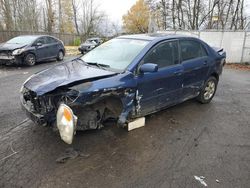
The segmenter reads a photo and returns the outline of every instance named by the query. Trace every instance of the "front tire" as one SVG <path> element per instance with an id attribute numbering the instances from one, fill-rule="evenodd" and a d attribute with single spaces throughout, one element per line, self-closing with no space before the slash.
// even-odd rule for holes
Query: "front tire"
<path id="1" fill-rule="evenodd" d="M 204 86 L 200 92 L 199 97 L 198 95 L 197 99 L 200 103 L 205 104 L 210 102 L 214 96 L 217 88 L 218 81 L 215 77 L 211 76 L 205 83 Z"/>
<path id="2" fill-rule="evenodd" d="M 62 61 L 64 58 L 64 54 L 62 50 L 61 49 L 58 53 L 57 58 L 58 61 Z"/>
<path id="3" fill-rule="evenodd" d="M 24 59 L 25 64 L 29 66 L 34 66 L 36 62 L 36 58 L 35 55 L 30 53 L 31 54 L 27 54 Z"/>

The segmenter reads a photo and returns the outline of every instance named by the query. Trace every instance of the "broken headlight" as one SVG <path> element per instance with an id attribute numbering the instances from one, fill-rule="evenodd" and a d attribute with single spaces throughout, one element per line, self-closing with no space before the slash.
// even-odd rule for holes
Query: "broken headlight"
<path id="1" fill-rule="evenodd" d="M 58 109 L 57 114 L 57 127 L 59 130 L 60 135 L 62 140 L 68 144 L 71 144 L 73 140 L 74 133 L 76 128 L 77 118 L 73 113 L 73 112 L 71 109 L 71 108 L 64 104 L 61 104 Z"/>
<path id="2" fill-rule="evenodd" d="M 20 48 L 22 49 L 17 49 L 12 52 L 13 57 L 14 56 L 22 54 L 25 50 L 24 48 Z"/>

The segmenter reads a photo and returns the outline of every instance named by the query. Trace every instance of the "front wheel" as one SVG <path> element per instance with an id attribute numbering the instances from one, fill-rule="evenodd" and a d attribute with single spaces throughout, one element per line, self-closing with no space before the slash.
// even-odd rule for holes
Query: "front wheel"
<path id="1" fill-rule="evenodd" d="M 212 99 L 213 98 L 217 88 L 218 81 L 215 77 L 211 76 L 213 77 L 209 77 L 209 79 L 205 82 L 204 86 L 200 92 L 199 96 L 197 97 L 198 101 L 204 104 L 209 103 Z"/>
<path id="2" fill-rule="evenodd" d="M 25 64 L 29 66 L 31 66 L 35 65 L 36 61 L 35 55 L 33 54 L 27 54 L 24 59 Z"/>

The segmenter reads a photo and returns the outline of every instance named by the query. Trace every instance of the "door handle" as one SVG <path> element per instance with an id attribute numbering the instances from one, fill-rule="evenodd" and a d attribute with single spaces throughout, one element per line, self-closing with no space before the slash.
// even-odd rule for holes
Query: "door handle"
<path id="1" fill-rule="evenodd" d="M 205 60 L 203 63 L 203 65 L 207 65 L 207 61 Z"/>

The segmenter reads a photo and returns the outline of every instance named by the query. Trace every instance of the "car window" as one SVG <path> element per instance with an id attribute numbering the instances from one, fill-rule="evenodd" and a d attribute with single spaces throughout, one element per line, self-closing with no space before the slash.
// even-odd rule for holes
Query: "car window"
<path id="1" fill-rule="evenodd" d="M 20 36 L 13 38 L 10 40 L 5 43 L 12 44 L 29 44 L 35 41 L 37 37 L 38 36 Z"/>
<path id="2" fill-rule="evenodd" d="M 57 40 L 51 37 L 47 37 L 47 43 L 56 43 L 57 41 Z"/>
<path id="3" fill-rule="evenodd" d="M 180 63 L 179 62 L 179 57 L 178 46 L 178 42 L 176 41 L 167 41 L 169 42 L 165 42 L 158 45 L 148 52 L 144 58 L 143 59 L 143 63 L 153 63 L 158 65 L 158 68 L 162 68 L 168 66 L 169 66 Z"/>
<path id="4" fill-rule="evenodd" d="M 180 41 L 181 54 L 182 58 L 183 61 L 197 58 L 207 56 L 207 53 L 203 46 L 202 46 L 200 42 L 189 40 L 184 40 Z"/>
<path id="5" fill-rule="evenodd" d="M 37 39 L 35 43 L 38 44 L 36 43 L 46 44 L 46 38 L 45 37 L 41 37 Z"/>
<path id="6" fill-rule="evenodd" d="M 88 62 L 92 62 L 104 64 L 109 66 L 114 69 L 121 70 L 125 70 L 127 67 L 134 59 L 144 48 L 149 42 L 149 41 L 140 40 L 134 39 L 127 39 L 117 38 L 108 41 L 99 46 L 82 57 L 81 58 L 83 61 Z"/>

